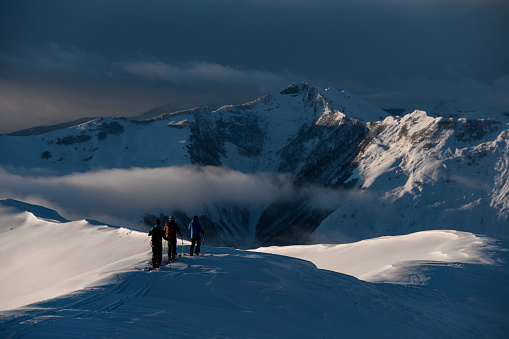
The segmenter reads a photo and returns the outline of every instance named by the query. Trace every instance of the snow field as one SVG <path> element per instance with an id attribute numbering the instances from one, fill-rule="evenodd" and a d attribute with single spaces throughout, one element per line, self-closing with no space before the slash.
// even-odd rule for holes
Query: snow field
<path id="1" fill-rule="evenodd" d="M 147 271 L 150 259 L 149 237 L 144 233 L 82 221 L 66 222 L 54 212 L 32 205 L 29 213 L 25 204 L 2 200 L 0 218 L 0 273 L 1 289 L 0 336 L 29 338 L 82 336 L 91 338 L 104 337 L 246 338 L 379 337 L 383 338 L 406 337 L 420 338 L 439 337 L 461 338 L 470 337 L 502 337 L 509 329 L 506 319 L 509 314 L 507 280 L 509 276 L 506 262 L 509 257 L 494 240 L 463 232 L 440 230 L 367 240 L 352 244 L 275 247 L 246 251 L 206 246 L 201 257 L 186 257 L 152 272 Z M 352 275 L 387 283 L 375 284 L 359 280 Z M 184 242 L 184 252 L 189 250 L 189 242 Z"/>
<path id="2" fill-rule="evenodd" d="M 299 258 L 313 262 L 317 267 L 354 276 L 359 279 L 371 282 L 386 282 L 406 284 L 409 278 L 407 275 L 409 267 L 401 270 L 401 264 L 413 265 L 417 266 L 422 265 L 422 261 L 449 263 L 476 263 L 490 265 L 495 264 L 490 251 L 494 246 L 491 239 L 464 232 L 445 230 L 432 230 L 419 232 L 407 235 L 381 237 L 348 244 L 330 245 L 323 244 L 259 248 L 254 251 Z"/>

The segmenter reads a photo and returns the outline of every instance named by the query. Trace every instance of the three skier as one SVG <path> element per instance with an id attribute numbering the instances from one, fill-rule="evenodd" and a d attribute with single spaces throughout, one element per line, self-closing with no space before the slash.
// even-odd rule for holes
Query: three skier
<path id="1" fill-rule="evenodd" d="M 169 220 L 165 225 L 164 230 L 162 227 L 159 219 L 155 219 L 155 224 L 149 231 L 148 236 L 152 237 L 151 241 L 152 253 L 152 269 L 160 267 L 162 260 L 162 255 L 163 239 L 168 241 L 168 262 L 174 261 L 177 257 L 177 240 L 176 235 L 183 236 L 181 231 L 173 216 L 169 216 Z M 200 251 L 202 237 L 205 233 L 198 219 L 198 216 L 194 216 L 188 227 L 191 234 L 191 244 L 189 254 L 190 256 L 199 255 Z"/>

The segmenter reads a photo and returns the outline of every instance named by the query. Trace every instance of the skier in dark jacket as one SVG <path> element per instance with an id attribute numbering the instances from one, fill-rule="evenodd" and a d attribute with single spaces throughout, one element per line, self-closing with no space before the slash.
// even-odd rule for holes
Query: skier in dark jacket
<path id="1" fill-rule="evenodd" d="M 151 229 L 148 234 L 148 236 L 152 236 L 151 244 L 152 248 L 152 269 L 158 268 L 161 264 L 162 260 L 162 240 L 166 238 L 164 231 L 160 226 L 160 220 L 156 219 L 155 224 Z"/>
<path id="2" fill-rule="evenodd" d="M 192 243 L 190 249 L 189 255 L 191 256 L 193 255 L 193 250 L 195 246 L 195 242 L 196 244 L 196 249 L 194 252 L 197 255 L 199 255 L 201 242 L 201 234 L 205 233 L 201 225 L 198 220 L 198 216 L 194 216 L 193 220 L 190 222 L 188 229 L 192 230 L 191 231 L 191 241 Z"/>
<path id="3" fill-rule="evenodd" d="M 181 238 L 183 235 L 178 225 L 175 221 L 175 217 L 171 216 L 170 215 L 169 220 L 165 225 L 165 229 L 164 227 L 166 238 L 168 241 L 168 262 L 172 261 L 176 259 L 177 245 L 177 241 L 176 236 L 177 232 Z"/>

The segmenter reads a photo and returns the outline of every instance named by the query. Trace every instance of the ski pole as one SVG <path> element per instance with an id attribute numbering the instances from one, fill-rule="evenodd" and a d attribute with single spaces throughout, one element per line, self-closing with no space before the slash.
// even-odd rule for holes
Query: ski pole
<path id="1" fill-rule="evenodd" d="M 205 237 L 203 233 L 202 237 L 203 245 L 203 253 L 205 256 Z"/>
<path id="2" fill-rule="evenodd" d="M 165 242 L 163 239 L 162 245 L 162 249 L 161 258 L 163 256 L 165 248 Z"/>
<path id="3" fill-rule="evenodd" d="M 171 258 L 170 249 L 170 245 L 169 240 L 167 240 L 168 244 L 168 264 L 171 270 Z"/>
<path id="4" fill-rule="evenodd" d="M 181 241 L 182 247 L 181 245 L 182 251 L 182 257 L 184 257 L 183 241 L 183 237 L 181 237 Z"/>

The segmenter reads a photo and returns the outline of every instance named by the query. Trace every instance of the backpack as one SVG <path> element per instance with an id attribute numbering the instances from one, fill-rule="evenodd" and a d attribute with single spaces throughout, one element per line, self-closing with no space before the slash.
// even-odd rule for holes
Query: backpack
<path id="1" fill-rule="evenodd" d="M 168 239 L 177 237 L 176 236 L 176 225 L 174 221 L 170 221 L 165 224 L 165 230 L 166 236 Z"/>
<path id="2" fill-rule="evenodd" d="M 152 236 L 152 241 L 153 245 L 158 244 L 161 242 L 164 237 L 164 233 L 163 229 L 159 226 L 155 225 L 151 230 L 150 229 L 149 236 Z"/>

